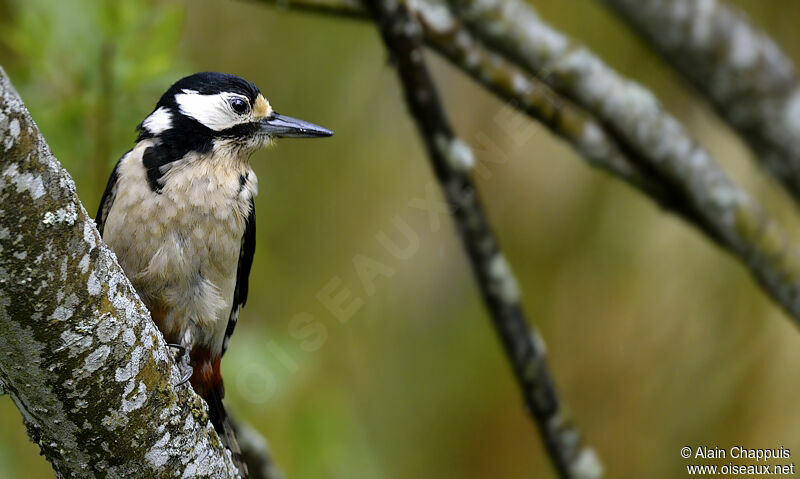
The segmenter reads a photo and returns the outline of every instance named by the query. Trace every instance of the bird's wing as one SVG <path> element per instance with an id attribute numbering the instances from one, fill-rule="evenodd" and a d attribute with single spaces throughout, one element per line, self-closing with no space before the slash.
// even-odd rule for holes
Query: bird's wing
<path id="1" fill-rule="evenodd" d="M 96 226 L 102 238 L 104 227 L 104 225 L 115 198 L 116 196 L 118 179 L 119 177 L 118 172 L 119 166 L 123 159 L 130 154 L 129 150 L 116 164 L 110 176 L 105 190 L 101 199 L 95 219 Z"/>
<path id="2" fill-rule="evenodd" d="M 256 239 L 256 227 L 255 206 L 252 197 L 250 200 L 250 212 L 247 220 L 244 234 L 242 238 L 238 266 L 236 282 L 234 292 L 233 303 L 223 342 L 221 355 L 225 353 L 237 322 L 240 310 L 246 303 L 248 292 L 248 281 L 255 251 Z"/>

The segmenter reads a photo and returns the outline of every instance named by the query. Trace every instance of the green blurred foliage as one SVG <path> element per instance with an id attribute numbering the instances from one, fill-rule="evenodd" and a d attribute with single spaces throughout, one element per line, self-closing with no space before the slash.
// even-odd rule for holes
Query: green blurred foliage
<path id="1" fill-rule="evenodd" d="M 175 52 L 183 27 L 185 9 L 176 4 L 160 4 L 155 1 L 78 0 L 66 2 L 43 0 L 12 0 L 8 6 L 12 13 L 0 33 L 0 41 L 7 53 L 4 65 L 37 122 L 43 130 L 52 132 L 48 137 L 49 146 L 76 178 L 85 176 L 94 180 L 89 183 L 78 182 L 78 190 L 87 205 L 102 192 L 104 179 L 112 168 L 121 147 L 130 144 L 133 129 L 153 106 L 153 101 L 163 84 L 187 72 L 176 59 Z"/>
<path id="2" fill-rule="evenodd" d="M 115 1 L 0 0 L 0 63 L 8 71 L 56 155 L 75 178 L 84 205 L 93 213 L 113 162 L 133 144 L 134 130 L 172 81 L 194 70 L 232 71 L 257 83 L 278 111 L 331 127 L 337 132 L 331 140 L 285 141 L 251 159 L 260 181 L 258 242 L 250 298 L 223 364 L 229 407 L 268 436 L 278 464 L 294 479 L 326 477 L 355 479 L 426 477 L 497 478 L 554 477 L 479 300 L 463 255 L 448 221 L 432 229 L 425 212 L 408 206 L 411 199 L 423 198 L 433 178 L 374 28 L 364 23 L 282 11 L 247 1 Z M 694 231 L 619 182 L 588 168 L 568 147 L 535 124 L 509 114 L 508 108 L 433 55 L 429 56 L 455 127 L 491 168 L 491 176 L 478 180 L 487 208 L 520 283 L 529 317 L 541 328 L 559 386 L 575 418 L 605 462 L 609 477 L 683 477 L 679 448 L 685 445 L 787 447 L 800 454 L 800 412 L 793 401 L 800 389 L 794 365 L 800 363 L 800 335 L 783 314 L 767 300 L 742 267 Z M 648 86 L 737 179 L 800 237 L 796 212 L 777 185 L 758 170 L 744 146 L 695 94 L 619 21 L 595 1 L 534 0 L 542 16 L 600 54 L 613 67 Z M 7 396 L 0 398 L 0 478 L 50 478 L 54 474 L 25 436 L 19 413 Z M 758 25 L 770 32 L 796 62 L 800 57 L 796 33 L 800 4 L 789 0 L 736 0 Z M 401 243 L 394 219 L 406 221 L 419 237 L 419 250 L 408 260 L 395 259 L 378 241 L 380 231 Z M 317 297 L 332 280 L 362 306 L 342 322 Z M 392 274 L 365 285 L 355 273 L 352 259 L 361 254 L 386 264 Z"/>

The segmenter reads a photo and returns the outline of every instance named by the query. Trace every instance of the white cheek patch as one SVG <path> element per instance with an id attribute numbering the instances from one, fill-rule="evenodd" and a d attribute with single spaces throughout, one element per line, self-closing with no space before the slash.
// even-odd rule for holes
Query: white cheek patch
<path id="1" fill-rule="evenodd" d="M 175 94 L 175 99 L 180 109 L 181 113 L 196 120 L 212 130 L 221 131 L 239 124 L 251 121 L 251 115 L 240 115 L 233 111 L 229 104 L 229 98 L 238 97 L 247 101 L 246 97 L 231 93 L 223 93 L 208 95 L 200 94 L 193 90 L 183 90 L 183 93 Z"/>
<path id="2" fill-rule="evenodd" d="M 172 126 L 172 116 L 168 109 L 164 107 L 160 107 L 149 115 L 143 122 L 143 127 L 149 132 L 155 135 L 157 135 L 171 128 Z"/>

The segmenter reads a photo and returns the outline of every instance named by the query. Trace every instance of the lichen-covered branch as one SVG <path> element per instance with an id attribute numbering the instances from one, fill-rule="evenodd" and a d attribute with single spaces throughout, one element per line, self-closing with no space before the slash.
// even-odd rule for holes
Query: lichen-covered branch
<path id="1" fill-rule="evenodd" d="M 767 169 L 781 181 L 794 197 L 800 203 L 800 88 L 793 64 L 770 37 L 753 26 L 743 13 L 719 0 L 702 1 L 692 0 L 603 0 L 649 41 L 676 69 L 690 80 L 711 102 L 724 119 L 734 127 L 748 143 Z"/>
<path id="2" fill-rule="evenodd" d="M 591 165 L 607 171 L 642 191 L 663 207 L 679 215 L 705 233 L 712 241 L 719 242 L 717 234 L 681 193 L 672 188 L 643 160 L 636 157 L 636 153 L 625 147 L 597 118 L 558 94 L 547 84 L 500 55 L 488 49 L 455 18 L 443 2 L 434 0 L 419 0 L 412 3 L 416 8 L 412 10 L 423 27 L 424 37 L 428 45 L 481 84 L 487 89 L 548 128 L 556 135 L 568 143 Z"/>
<path id="3" fill-rule="evenodd" d="M 180 376 L 156 327 L 109 249 L 105 245 L 76 195 L 74 183 L 52 154 L 4 71 L 0 68 L 0 384 L 20 410 L 29 435 L 60 477 L 100 478 L 113 477 L 162 478 L 235 478 L 239 476 L 208 420 L 204 402 L 186 385 L 174 387 Z"/>
<path id="4" fill-rule="evenodd" d="M 800 251 L 783 229 L 773 221 L 758 203 L 730 180 L 705 149 L 694 141 L 680 123 L 663 109 L 653 94 L 641 86 L 620 76 L 586 48 L 574 44 L 565 36 L 543 21 L 527 3 L 517 0 L 447 0 L 461 19 L 489 46 L 522 66 L 531 73 L 552 85 L 555 90 L 595 114 L 609 130 L 634 153 L 634 157 L 646 162 L 643 166 L 655 172 L 669 188 L 678 193 L 698 212 L 726 248 L 743 262 L 763 287 L 796 321 L 800 321 Z"/>
<path id="5" fill-rule="evenodd" d="M 469 259 L 482 296 L 522 389 L 526 405 L 536 421 L 550 457 L 562 478 L 593 478 L 602 476 L 602 468 L 592 449 L 583 444 L 579 433 L 568 417 L 557 391 L 546 358 L 545 346 L 537 331 L 528 325 L 521 305 L 519 290 L 510 267 L 499 248 L 469 174 L 474 162 L 470 148 L 454 135 L 440 103 L 437 91 L 424 62 L 419 36 L 420 28 L 403 5 L 393 0 L 369 0 L 366 4 L 379 28 L 390 56 L 396 65 L 410 113 L 415 120 L 429 157 L 436 177 L 451 208 L 458 232 Z"/>

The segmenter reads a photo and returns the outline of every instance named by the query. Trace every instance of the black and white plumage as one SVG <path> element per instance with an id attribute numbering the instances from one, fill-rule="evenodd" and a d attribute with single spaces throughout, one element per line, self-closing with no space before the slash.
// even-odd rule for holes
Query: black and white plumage
<path id="1" fill-rule="evenodd" d="M 184 346 L 190 355 L 192 387 L 208 402 L 212 421 L 225 440 L 235 442 L 221 404 L 223 392 L 219 361 L 227 347 L 241 308 L 247 300 L 249 274 L 255 250 L 255 208 L 253 198 L 257 192 L 257 178 L 249 164 L 249 155 L 278 137 L 309 137 L 330 136 L 332 132 L 321 127 L 276 113 L 255 85 L 235 75 L 216 73 L 198 73 L 179 80 L 165 92 L 153 111 L 138 127 L 139 134 L 135 146 L 120 159 L 111 175 L 96 216 L 97 226 L 105 241 L 117 255 L 118 260 L 168 342 Z"/>

